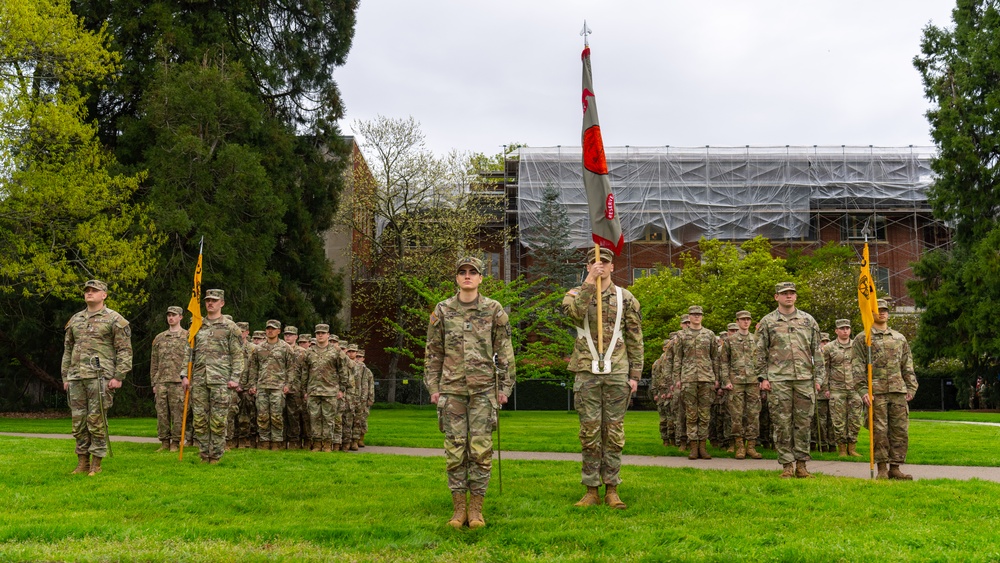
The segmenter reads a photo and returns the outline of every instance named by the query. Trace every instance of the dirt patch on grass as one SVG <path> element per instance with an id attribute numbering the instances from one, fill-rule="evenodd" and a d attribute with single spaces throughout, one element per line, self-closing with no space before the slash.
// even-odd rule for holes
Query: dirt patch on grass
<path id="1" fill-rule="evenodd" d="M 55 419 L 64 418 L 70 415 L 70 413 L 65 411 L 40 411 L 38 412 L 0 412 L 0 418 L 36 419 Z"/>

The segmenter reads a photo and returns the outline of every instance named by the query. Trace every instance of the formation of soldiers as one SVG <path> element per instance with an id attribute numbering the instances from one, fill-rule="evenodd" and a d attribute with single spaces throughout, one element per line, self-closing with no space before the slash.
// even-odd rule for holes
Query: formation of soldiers
<path id="1" fill-rule="evenodd" d="M 219 321 L 204 325 L 200 331 L 211 341 L 226 341 L 235 337 L 238 354 L 210 354 L 203 361 L 218 359 L 229 368 L 224 395 L 201 405 L 195 399 L 190 415 L 198 435 L 198 411 L 223 411 L 226 417 L 209 432 L 208 439 L 189 435 L 189 443 L 224 439 L 224 448 L 293 449 L 307 448 L 313 451 L 356 451 L 363 448 L 371 406 L 374 402 L 374 376 L 364 363 L 365 351 L 352 342 L 342 347 L 338 335 L 330 334 L 328 324 L 316 324 L 313 335 L 299 332 L 296 326 L 284 326 L 277 320 L 270 320 L 250 338 L 250 325 L 245 322 L 234 323 L 227 315 L 221 315 Z M 151 353 L 151 378 L 156 399 L 158 437 L 162 444 L 160 451 L 178 451 L 180 443 L 184 392 L 187 387 L 188 331 L 179 326 L 184 310 L 175 306 L 167 309 L 168 329 L 155 336 Z M 209 463 L 222 457 L 219 450 L 201 444 L 203 456 Z M 209 290 L 206 294 L 206 304 L 224 297 L 222 290 Z M 197 344 L 194 356 L 198 365 Z"/>
<path id="2" fill-rule="evenodd" d="M 739 311 L 724 333 L 716 335 L 702 327 L 703 307 L 693 304 L 681 318 L 680 330 L 671 333 L 663 343 L 663 354 L 653 363 L 650 395 L 658 407 L 660 436 L 665 447 L 674 446 L 689 454 L 689 459 L 711 459 L 705 442 L 735 454 L 736 459 L 762 459 L 756 447 L 766 445 L 777 448 L 784 477 L 810 478 L 806 465 L 810 450 L 835 451 L 841 456 L 863 457 L 856 449 L 859 430 L 866 413 L 868 348 L 863 333 L 852 340 L 850 319 L 836 319 L 836 339 L 832 341 L 808 314 L 795 308 L 795 284 L 785 281 L 776 287 L 775 298 L 780 307 L 759 322 L 754 333 L 748 331 L 753 319 L 748 311 Z M 897 468 L 905 460 L 907 419 L 906 406 L 917 388 L 910 351 L 904 335 L 887 328 L 888 310 L 886 300 L 878 300 L 880 314 L 873 329 L 872 353 L 876 460 L 880 478 L 910 479 Z"/>

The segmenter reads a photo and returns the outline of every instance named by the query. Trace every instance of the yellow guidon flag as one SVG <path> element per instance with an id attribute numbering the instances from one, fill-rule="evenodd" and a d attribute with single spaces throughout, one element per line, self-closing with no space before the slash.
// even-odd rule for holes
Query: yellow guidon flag
<path id="1" fill-rule="evenodd" d="M 196 267 L 194 274 L 194 282 L 191 297 L 187 309 L 192 315 L 192 319 L 189 331 L 188 343 L 193 349 L 195 337 L 202 324 L 202 317 L 200 305 L 201 295 L 202 261 L 203 236 L 199 248 L 199 254 Z"/>
<path id="2" fill-rule="evenodd" d="M 871 329 L 873 325 L 874 319 L 878 314 L 878 309 L 875 285 L 871 277 L 870 268 L 869 249 L 866 241 L 863 251 L 863 257 L 860 269 L 860 273 L 858 285 L 858 297 L 866 341 L 867 345 L 871 346 Z"/>

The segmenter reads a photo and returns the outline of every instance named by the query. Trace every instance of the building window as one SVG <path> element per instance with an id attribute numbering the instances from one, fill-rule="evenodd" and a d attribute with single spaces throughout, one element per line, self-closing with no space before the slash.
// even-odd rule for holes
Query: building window
<path id="1" fill-rule="evenodd" d="M 873 266 L 872 273 L 876 288 L 876 295 L 879 296 L 890 297 L 890 276 L 889 269 L 885 267 Z"/>
<path id="2" fill-rule="evenodd" d="M 841 235 L 842 240 L 865 240 L 865 230 L 867 226 L 867 237 L 869 241 L 886 241 L 886 218 L 882 216 L 867 214 L 863 215 L 845 215 Z"/>
<path id="3" fill-rule="evenodd" d="M 949 239 L 949 233 L 947 229 L 943 224 L 934 222 L 924 225 L 922 229 L 923 233 L 924 246 L 929 249 L 933 249 L 947 244 Z"/>
<path id="4" fill-rule="evenodd" d="M 646 230 L 641 242 L 652 243 L 664 243 L 666 240 L 666 234 L 665 229 L 657 227 L 649 226 Z"/>
<path id="5" fill-rule="evenodd" d="M 495 252 L 487 252 L 485 255 L 485 267 L 486 271 L 485 274 L 498 278 L 500 277 L 500 254 Z"/>
<path id="6" fill-rule="evenodd" d="M 638 279 L 651 276 L 655 274 L 655 269 L 651 268 L 632 268 L 633 276 L 632 274 L 633 282 Z"/>

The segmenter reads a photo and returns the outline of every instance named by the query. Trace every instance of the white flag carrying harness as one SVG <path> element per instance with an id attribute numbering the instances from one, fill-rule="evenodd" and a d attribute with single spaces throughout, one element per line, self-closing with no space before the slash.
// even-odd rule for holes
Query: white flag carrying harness
<path id="1" fill-rule="evenodd" d="M 623 310 L 623 295 L 621 287 L 615 286 L 617 308 L 613 334 L 607 349 L 608 354 L 598 354 L 589 327 L 589 310 L 585 315 L 583 321 L 583 328 L 577 327 L 578 335 L 582 335 L 586 339 L 592 358 L 592 373 L 599 374 L 607 374 L 611 373 L 612 365 L 610 356 L 613 352 L 617 343 L 621 338 L 621 325 Z M 599 362 L 603 362 L 603 368 L 599 367 Z"/>

